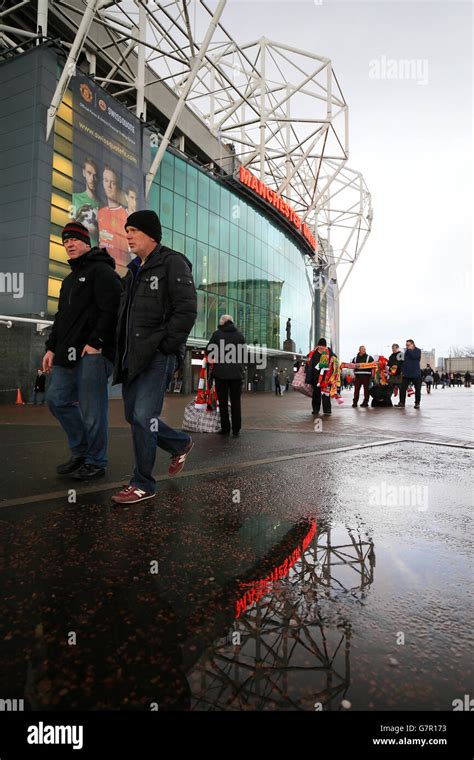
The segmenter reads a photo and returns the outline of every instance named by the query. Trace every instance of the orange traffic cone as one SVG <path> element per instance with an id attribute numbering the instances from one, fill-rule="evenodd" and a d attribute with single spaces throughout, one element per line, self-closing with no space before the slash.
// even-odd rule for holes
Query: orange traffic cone
<path id="1" fill-rule="evenodd" d="M 15 404 L 18 405 L 24 405 L 24 401 L 23 401 L 20 389 L 19 387 L 17 390 L 17 395 Z"/>
<path id="2" fill-rule="evenodd" d="M 196 408 L 201 409 L 206 409 L 207 407 L 206 387 L 207 381 L 206 374 L 206 356 L 202 361 L 202 367 L 200 373 L 200 377 L 198 387 L 198 392 L 194 403 Z"/>

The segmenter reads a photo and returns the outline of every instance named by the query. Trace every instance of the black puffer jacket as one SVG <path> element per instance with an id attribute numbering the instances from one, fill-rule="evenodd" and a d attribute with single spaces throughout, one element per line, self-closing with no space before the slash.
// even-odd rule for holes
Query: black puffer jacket
<path id="1" fill-rule="evenodd" d="M 115 271 L 115 260 L 103 249 L 95 247 L 78 258 L 69 261 L 72 272 L 63 280 L 60 292 L 58 309 L 50 335 L 45 344 L 46 349 L 54 352 L 54 364 L 62 366 L 73 366 L 80 357 L 86 343 L 96 349 L 101 349 L 104 356 L 113 361 L 115 350 L 115 328 L 122 288 L 120 277 Z"/>
<path id="2" fill-rule="evenodd" d="M 238 331 L 234 323 L 230 320 L 226 322 L 214 332 L 206 348 L 208 354 L 214 346 L 209 358 L 215 355 L 215 362 L 212 371 L 212 378 L 231 380 L 242 379 L 243 375 L 243 363 L 242 365 L 243 352 L 242 348 L 237 347 L 245 345 L 245 339 L 241 332 Z M 234 348 L 225 349 L 232 344 Z M 230 361 L 225 361 L 226 357 Z"/>
<path id="3" fill-rule="evenodd" d="M 167 354 L 174 354 L 180 359 L 184 356 L 186 341 L 196 320 L 197 312 L 197 296 L 192 276 L 192 264 L 185 256 L 160 244 L 148 257 L 144 264 L 140 266 L 140 258 L 135 258 L 128 266 L 129 270 L 123 280 L 124 287 L 121 299 L 117 325 L 117 351 L 114 372 L 114 383 L 120 383 L 124 378 L 124 367 L 128 372 L 127 381 L 130 382 L 148 366 L 157 350 Z"/>

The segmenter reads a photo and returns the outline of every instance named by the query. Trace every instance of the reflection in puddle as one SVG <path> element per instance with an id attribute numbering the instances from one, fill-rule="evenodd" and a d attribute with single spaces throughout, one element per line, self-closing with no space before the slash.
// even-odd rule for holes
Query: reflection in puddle
<path id="1" fill-rule="evenodd" d="M 304 538 L 283 560 L 261 578 L 240 582 L 239 589 L 243 592 L 236 602 L 234 623 L 227 635 L 207 650 L 188 675 L 192 691 L 192 709 L 243 710 L 339 710 L 350 684 L 351 624 L 339 610 L 327 610 L 327 601 L 336 602 L 345 596 L 361 602 L 366 596 L 374 577 L 375 557 L 373 542 L 355 528 L 323 528 L 313 520 Z"/>

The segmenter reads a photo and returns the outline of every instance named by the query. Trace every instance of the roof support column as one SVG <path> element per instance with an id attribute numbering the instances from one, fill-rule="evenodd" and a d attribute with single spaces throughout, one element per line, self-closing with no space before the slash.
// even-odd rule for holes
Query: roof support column
<path id="1" fill-rule="evenodd" d="M 181 93 L 163 138 L 160 144 L 158 151 L 146 176 L 146 196 L 147 198 L 155 176 L 175 128 L 177 122 L 197 73 L 201 65 L 226 4 L 227 0 L 219 0 L 219 3 L 209 25 L 204 39 L 199 51 L 195 57 L 194 62 L 183 89 Z"/>

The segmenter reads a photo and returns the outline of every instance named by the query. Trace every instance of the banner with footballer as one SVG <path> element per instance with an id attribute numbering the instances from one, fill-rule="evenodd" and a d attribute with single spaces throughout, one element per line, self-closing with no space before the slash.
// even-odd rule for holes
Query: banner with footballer
<path id="1" fill-rule="evenodd" d="M 123 106 L 82 72 L 78 71 L 69 84 L 73 97 L 73 191 L 70 215 L 89 229 L 92 245 L 106 248 L 118 266 L 126 266 L 131 259 L 125 235 L 124 224 L 129 214 L 140 208 L 144 208 L 143 133 L 141 122 Z"/>

